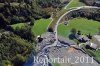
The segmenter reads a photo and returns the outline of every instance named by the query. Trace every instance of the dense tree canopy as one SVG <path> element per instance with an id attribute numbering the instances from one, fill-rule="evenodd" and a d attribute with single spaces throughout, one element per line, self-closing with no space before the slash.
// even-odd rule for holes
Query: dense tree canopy
<path id="1" fill-rule="evenodd" d="M 22 38 L 27 40 L 28 41 L 33 42 L 35 37 L 33 33 L 31 31 L 31 26 L 25 25 L 26 26 L 19 28 L 20 27 L 16 27 L 16 28 L 13 32 Z"/>
<path id="2" fill-rule="evenodd" d="M 41 5 L 43 7 L 48 7 L 53 6 L 54 7 L 58 7 L 61 2 L 59 1 L 61 0 L 38 0 L 39 5 Z"/>
<path id="3" fill-rule="evenodd" d="M 99 6 L 100 8 L 100 5 L 99 0 L 79 0 L 82 2 L 86 4 L 86 5 L 93 6 Z"/>
<path id="4" fill-rule="evenodd" d="M 13 65 L 15 66 L 23 66 L 20 64 L 24 63 L 30 54 L 34 49 L 35 44 L 30 43 L 23 39 L 22 39 L 18 36 L 8 31 L 3 31 L 5 32 L 1 32 L 0 35 L 0 63 L 2 63 L 3 65 L 5 59 L 7 61 L 8 60 L 12 63 L 17 65 Z M 0 66 L 2 66 L 1 64 Z M 17 59 L 19 60 L 16 60 Z M 18 62 L 19 61 L 21 62 Z"/>
<path id="5" fill-rule="evenodd" d="M 8 25 L 17 24 L 15 23 L 20 23 L 24 22 L 25 23 L 33 21 L 32 19 L 34 18 L 35 19 L 45 18 L 49 18 L 50 17 L 50 13 L 46 13 L 48 12 L 44 11 L 45 10 L 40 7 L 41 6 L 43 5 L 40 4 L 39 6 L 39 2 L 40 3 L 38 0 L 32 0 L 33 1 L 31 3 L 27 3 L 27 1 L 31 1 L 31 0 L 0 0 L 0 2 L 5 2 L 3 3 L 4 5 L 0 7 L 0 19 L 1 23 L 0 21 L 0 27 L 4 27 L 3 28 L 7 26 Z M 17 3 L 10 3 L 7 1 L 13 2 L 13 1 Z M 22 1 L 22 3 L 19 3 L 19 1 Z M 49 4 L 48 1 L 47 4 Z M 42 3 L 44 1 L 41 2 Z"/>

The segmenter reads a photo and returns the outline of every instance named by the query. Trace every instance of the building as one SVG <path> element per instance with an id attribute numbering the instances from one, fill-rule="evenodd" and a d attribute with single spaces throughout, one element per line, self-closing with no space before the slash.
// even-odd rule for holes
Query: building
<path id="1" fill-rule="evenodd" d="M 94 35 L 93 38 L 93 43 L 97 44 L 97 47 L 100 48 L 100 35 Z"/>

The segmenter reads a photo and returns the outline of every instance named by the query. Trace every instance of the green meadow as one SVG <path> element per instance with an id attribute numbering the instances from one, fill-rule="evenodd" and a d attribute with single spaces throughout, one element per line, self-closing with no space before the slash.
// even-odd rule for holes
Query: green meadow
<path id="1" fill-rule="evenodd" d="M 35 23 L 33 27 L 32 26 L 32 31 L 36 36 L 39 35 L 40 35 L 46 32 L 47 30 L 47 28 L 51 20 L 52 19 L 42 19 L 35 21 Z"/>
<path id="2" fill-rule="evenodd" d="M 61 36 L 66 37 L 70 34 L 70 30 L 73 28 L 74 28 L 81 31 L 83 34 L 89 34 L 89 33 L 93 35 L 98 33 L 98 29 L 100 26 L 100 22 L 94 21 L 95 20 L 90 20 L 83 18 L 77 18 L 70 20 L 68 26 L 67 25 L 63 25 L 65 24 L 63 23 L 58 26 L 58 34 Z"/>
<path id="3" fill-rule="evenodd" d="M 86 5 L 78 0 L 72 0 L 70 4 L 69 4 L 67 8 L 66 7 L 65 5 L 66 10 L 67 9 L 75 7 L 83 6 Z"/>

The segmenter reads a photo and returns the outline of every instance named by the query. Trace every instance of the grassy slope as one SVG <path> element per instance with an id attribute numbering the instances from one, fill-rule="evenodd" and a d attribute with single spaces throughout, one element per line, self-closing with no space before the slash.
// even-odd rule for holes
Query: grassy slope
<path id="1" fill-rule="evenodd" d="M 46 32 L 48 26 L 51 20 L 49 19 L 39 19 L 41 20 L 36 20 L 34 26 L 32 27 L 32 31 L 36 36 L 39 35 L 40 35 Z M 25 27 L 26 24 L 24 23 L 18 23 L 20 24 L 16 24 L 12 25 L 13 29 L 16 29 L 18 26 L 19 29 L 23 27 Z"/>
<path id="2" fill-rule="evenodd" d="M 90 53 L 91 54 L 91 53 L 95 55 L 94 56 L 92 55 L 90 56 L 92 56 L 98 61 L 100 62 L 100 50 L 95 51 L 91 50 L 87 50 L 88 53 L 86 54 Z"/>
<path id="3" fill-rule="evenodd" d="M 73 0 L 70 4 L 66 9 L 67 9 L 74 7 L 83 6 L 86 5 L 80 2 L 78 1 L 80 0 Z"/>
<path id="4" fill-rule="evenodd" d="M 81 32 L 85 34 L 89 33 L 94 34 L 98 32 L 98 28 L 100 25 L 100 23 L 96 21 L 90 20 L 83 18 L 77 18 L 73 19 L 69 21 L 69 25 L 67 26 L 63 24 L 59 25 L 58 30 L 58 34 L 65 37 L 69 35 L 70 31 L 72 28 L 77 28 L 75 29 L 80 30 L 83 31 Z"/>
<path id="5" fill-rule="evenodd" d="M 33 31 L 36 36 L 39 35 L 40 35 L 46 32 L 48 26 L 51 20 L 49 19 L 41 19 L 36 21 L 34 26 L 32 28 L 32 33 Z"/>
<path id="6" fill-rule="evenodd" d="M 21 28 L 25 26 L 25 23 L 19 23 L 17 24 L 11 25 L 13 28 L 14 29 L 18 28 L 16 27 Z"/>
<path id="7" fill-rule="evenodd" d="M 100 62 L 100 50 L 92 51 L 94 50 L 86 49 L 84 46 L 83 48 L 87 54 L 93 57 L 99 62 Z"/>

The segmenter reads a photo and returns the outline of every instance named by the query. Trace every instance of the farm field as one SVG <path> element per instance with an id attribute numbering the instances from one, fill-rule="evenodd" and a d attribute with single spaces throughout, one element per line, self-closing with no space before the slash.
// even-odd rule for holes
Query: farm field
<path id="1" fill-rule="evenodd" d="M 89 34 L 89 33 L 93 35 L 96 34 L 97 34 L 98 30 L 99 26 L 100 28 L 100 23 L 96 21 L 90 20 L 83 18 L 76 18 L 71 20 L 70 19 L 68 26 L 64 25 L 65 24 L 60 24 L 58 27 L 58 34 L 61 36 L 65 37 L 69 35 L 70 34 L 70 30 L 73 28 L 74 28 L 81 31 L 83 34 Z"/>
<path id="2" fill-rule="evenodd" d="M 39 35 L 40 35 L 46 32 L 48 26 L 51 20 L 52 19 L 41 19 L 36 21 L 35 22 L 35 23 L 33 27 L 32 26 L 32 31 L 36 36 Z"/>
<path id="3" fill-rule="evenodd" d="M 34 26 L 32 26 L 32 32 L 36 35 L 34 36 L 40 35 L 46 32 L 48 26 L 51 20 L 52 19 L 39 19 L 41 20 L 36 20 Z M 13 28 L 14 29 L 16 30 L 17 28 L 21 29 L 19 28 L 25 27 L 26 24 L 24 23 L 19 23 L 17 24 L 11 25 Z"/>

